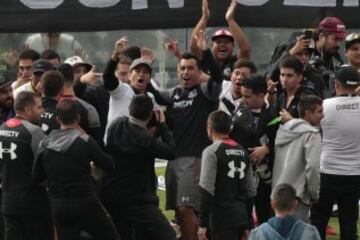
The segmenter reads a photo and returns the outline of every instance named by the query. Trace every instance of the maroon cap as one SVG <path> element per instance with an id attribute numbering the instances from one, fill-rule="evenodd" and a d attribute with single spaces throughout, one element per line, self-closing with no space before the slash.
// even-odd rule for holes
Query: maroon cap
<path id="1" fill-rule="evenodd" d="M 335 34 L 337 38 L 341 39 L 341 40 L 345 39 L 346 35 L 347 35 L 346 30 L 346 28 L 343 22 L 339 19 L 335 17 L 326 17 L 320 22 L 319 27 L 320 30 L 326 32 Z"/>
<path id="2" fill-rule="evenodd" d="M 234 38 L 231 32 L 226 29 L 220 29 L 216 31 L 212 36 L 212 41 L 213 41 L 217 38 L 223 37 L 228 38 L 233 42 L 234 42 Z"/>

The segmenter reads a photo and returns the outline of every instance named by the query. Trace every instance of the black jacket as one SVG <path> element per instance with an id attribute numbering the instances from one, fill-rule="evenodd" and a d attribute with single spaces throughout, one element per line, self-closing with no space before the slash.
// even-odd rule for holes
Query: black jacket
<path id="1" fill-rule="evenodd" d="M 255 112 L 249 108 L 243 103 L 241 103 L 235 113 L 233 117 L 233 129 L 231 133 L 231 137 L 243 147 L 246 149 L 259 146 L 266 144 L 271 152 L 266 156 L 266 161 L 272 170 L 274 155 L 275 138 L 280 123 L 275 120 L 278 116 L 278 115 L 274 107 L 270 105 L 265 103 L 259 112 Z"/>
<path id="2" fill-rule="evenodd" d="M 165 159 L 169 160 L 175 158 L 175 143 L 173 137 L 166 124 L 159 124 L 159 130 L 162 141 L 155 137 L 143 126 L 139 120 L 133 118 L 123 117 L 119 117 L 113 121 L 109 128 L 107 139 L 107 149 L 112 156 L 115 162 L 115 170 L 105 178 L 102 190 L 102 197 L 105 205 L 120 209 L 124 206 L 135 206 L 151 204 L 158 205 L 158 198 L 156 194 L 157 183 L 157 179 L 154 168 L 155 158 Z"/>
<path id="3" fill-rule="evenodd" d="M 91 174 L 90 162 L 93 161 L 96 166 L 106 171 L 112 170 L 114 166 L 111 158 L 102 151 L 93 138 L 88 135 L 83 133 L 76 129 L 70 129 L 68 130 L 53 130 L 47 138 L 41 143 L 39 157 L 34 166 L 33 172 L 33 176 L 36 181 L 40 182 L 46 179 L 48 180 L 50 196 L 52 200 L 76 200 L 92 198 L 97 196 L 97 192 Z"/>

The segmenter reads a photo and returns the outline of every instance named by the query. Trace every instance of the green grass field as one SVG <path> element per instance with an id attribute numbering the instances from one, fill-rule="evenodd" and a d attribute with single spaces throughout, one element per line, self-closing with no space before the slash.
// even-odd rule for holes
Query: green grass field
<path id="1" fill-rule="evenodd" d="M 175 219 L 174 218 L 174 211 L 166 211 L 165 208 L 165 191 L 159 190 L 158 189 L 158 194 L 160 201 L 160 207 L 167 218 L 169 220 Z M 330 223 L 330 225 L 336 229 L 337 233 L 339 233 L 339 227 L 338 220 L 335 218 L 331 218 Z M 165 176 L 165 168 L 156 168 L 156 172 L 158 176 Z M 339 235 L 335 235 L 337 236 L 327 236 L 327 239 L 330 240 L 338 240 L 340 239 Z M 360 222 L 358 222 L 358 232 L 360 228 Z"/>

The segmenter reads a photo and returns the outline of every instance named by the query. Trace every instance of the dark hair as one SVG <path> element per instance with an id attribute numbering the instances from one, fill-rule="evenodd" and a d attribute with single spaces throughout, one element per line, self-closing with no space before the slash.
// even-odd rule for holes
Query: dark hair
<path id="1" fill-rule="evenodd" d="M 286 68 L 293 69 L 296 74 L 303 74 L 303 71 L 304 67 L 302 63 L 296 58 L 292 56 L 288 57 L 285 57 L 280 63 L 280 68 Z"/>
<path id="2" fill-rule="evenodd" d="M 62 124 L 71 124 L 78 120 L 79 113 L 78 108 L 78 104 L 75 100 L 69 99 L 62 99 L 57 105 L 55 111 L 55 113 L 59 120 Z"/>
<path id="3" fill-rule="evenodd" d="M 255 75 L 254 75 L 249 79 L 244 79 L 242 83 L 242 85 L 244 88 L 251 89 L 253 94 L 257 95 L 260 94 L 266 94 L 267 92 L 267 86 L 265 77 L 261 75 L 257 74 Z"/>
<path id="4" fill-rule="evenodd" d="M 185 59 L 187 60 L 194 59 L 196 62 L 196 66 L 197 64 L 198 69 L 201 69 L 201 65 L 200 61 L 197 56 L 189 52 L 186 52 L 182 54 L 181 59 Z"/>
<path id="5" fill-rule="evenodd" d="M 59 65 L 58 70 L 60 71 L 64 78 L 64 83 L 67 84 L 72 84 L 74 81 L 74 71 L 71 65 L 66 63 L 64 63 Z"/>
<path id="6" fill-rule="evenodd" d="M 141 58 L 141 51 L 140 47 L 136 46 L 129 46 L 131 47 L 127 47 L 122 53 L 122 55 L 131 59 L 132 59 L 132 61 L 136 59 Z"/>
<path id="7" fill-rule="evenodd" d="M 251 61 L 247 59 L 238 59 L 233 65 L 233 69 L 237 69 L 243 67 L 249 68 L 252 74 L 255 74 L 257 72 L 257 68 L 255 64 Z"/>
<path id="8" fill-rule="evenodd" d="M 32 49 L 27 49 L 20 53 L 19 58 L 19 60 L 24 59 L 31 59 L 33 62 L 39 59 L 40 59 L 40 54 L 36 51 Z"/>
<path id="9" fill-rule="evenodd" d="M 15 99 L 14 106 L 15 113 L 16 112 L 24 112 L 26 107 L 31 106 L 31 107 L 34 106 L 35 102 L 35 98 L 40 98 L 39 96 L 32 92 L 28 91 L 23 91 L 19 93 Z"/>
<path id="10" fill-rule="evenodd" d="M 129 107 L 129 112 L 130 116 L 143 121 L 148 120 L 153 110 L 153 103 L 151 98 L 146 95 L 140 94 L 141 95 L 136 95 L 132 100 Z"/>
<path id="11" fill-rule="evenodd" d="M 298 107 L 299 115 L 302 119 L 305 115 L 305 112 L 308 111 L 313 112 L 315 111 L 317 106 L 320 105 L 322 105 L 323 101 L 321 98 L 315 95 L 309 94 L 304 94 L 300 99 Z"/>
<path id="12" fill-rule="evenodd" d="M 131 65 L 131 64 L 133 60 L 133 59 L 130 58 L 126 56 L 121 55 L 119 58 L 118 64 L 124 64 Z"/>
<path id="13" fill-rule="evenodd" d="M 230 133 L 232 126 L 232 121 L 231 116 L 226 113 L 220 110 L 219 110 L 212 112 L 208 117 L 208 123 L 211 127 L 216 133 L 221 133 L 226 134 Z"/>
<path id="14" fill-rule="evenodd" d="M 46 97 L 56 97 L 62 89 L 64 85 L 64 78 L 60 71 L 55 70 L 51 70 L 44 73 L 41 78 L 41 82 L 43 93 Z"/>
<path id="15" fill-rule="evenodd" d="M 61 60 L 60 55 L 55 51 L 51 49 L 46 49 L 48 50 L 44 50 L 41 54 L 41 58 L 48 59 L 46 60 L 53 59 L 58 59 L 60 63 Z"/>
<path id="16" fill-rule="evenodd" d="M 275 188 L 272 193 L 272 201 L 274 202 L 276 210 L 283 212 L 286 211 L 292 210 L 294 206 L 294 202 L 296 201 L 296 191 L 291 185 L 287 184 L 280 184 L 275 187 Z"/>

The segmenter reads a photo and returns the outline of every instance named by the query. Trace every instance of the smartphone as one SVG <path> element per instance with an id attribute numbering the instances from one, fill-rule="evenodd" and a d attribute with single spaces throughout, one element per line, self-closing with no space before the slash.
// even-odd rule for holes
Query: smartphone
<path id="1" fill-rule="evenodd" d="M 314 30 L 310 29 L 306 29 L 303 31 L 304 39 L 313 39 Z"/>

